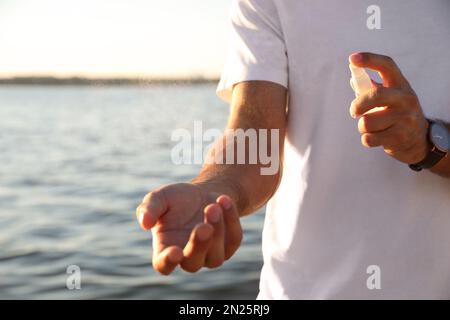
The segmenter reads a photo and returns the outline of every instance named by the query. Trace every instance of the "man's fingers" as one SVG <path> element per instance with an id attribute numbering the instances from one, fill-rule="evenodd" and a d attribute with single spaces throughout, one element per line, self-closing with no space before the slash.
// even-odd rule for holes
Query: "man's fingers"
<path id="1" fill-rule="evenodd" d="M 212 225 L 214 229 L 211 244 L 208 250 L 205 261 L 205 266 L 209 268 L 216 268 L 223 264 L 224 260 L 224 231 L 223 210 L 219 204 L 209 204 L 204 210 L 205 218 L 206 222 Z"/>
<path id="2" fill-rule="evenodd" d="M 191 233 L 190 238 L 188 242 L 183 250 L 183 255 L 184 257 L 180 264 L 182 268 L 186 271 L 191 272 L 195 272 L 204 266 L 205 262 L 206 255 L 211 243 L 212 237 L 214 231 L 213 227 L 209 224 L 201 223 L 195 227 Z"/>
<path id="3" fill-rule="evenodd" d="M 371 148 L 381 146 L 388 148 L 394 146 L 392 145 L 396 144 L 396 140 L 394 134 L 397 130 L 393 126 L 389 129 L 384 131 L 373 133 L 365 133 L 361 135 L 361 143 L 365 146 Z"/>
<path id="4" fill-rule="evenodd" d="M 372 53 L 364 52 L 359 52 L 351 55 L 349 59 L 352 64 L 358 67 L 362 67 L 367 68 L 378 71 L 384 82 L 387 87 L 406 87 L 411 88 L 408 82 L 401 72 L 399 68 L 392 58 L 382 55 Z"/>
<path id="5" fill-rule="evenodd" d="M 138 206 L 136 210 L 136 214 L 138 221 L 140 225 L 144 230 L 148 230 L 152 228 L 156 223 L 159 218 L 167 211 L 168 205 L 166 199 L 162 190 L 158 190 L 149 193 L 145 196 L 142 203 Z"/>
<path id="6" fill-rule="evenodd" d="M 361 141 L 363 145 L 370 148 L 373 147 L 383 146 L 384 149 L 393 149 L 399 151 L 403 151 L 409 149 L 411 146 L 411 141 L 415 141 L 408 137 L 408 133 L 399 126 L 394 125 L 390 128 L 386 130 L 380 132 L 372 133 L 366 133 L 361 135 Z"/>
<path id="7" fill-rule="evenodd" d="M 217 198 L 217 203 L 220 204 L 223 210 L 223 216 L 225 228 L 225 260 L 228 260 L 236 251 L 239 247 L 242 241 L 243 235 L 242 227 L 241 227 L 239 214 L 236 207 L 230 196 L 222 195 Z"/>
<path id="8" fill-rule="evenodd" d="M 382 107 L 386 106 L 390 108 L 409 108 L 415 106 L 416 102 L 414 94 L 410 95 L 404 91 L 393 88 L 379 87 L 375 87 L 366 93 L 359 96 L 352 101 L 349 112 L 354 117 L 358 117 L 373 109 L 373 108 Z"/>
<path id="9" fill-rule="evenodd" d="M 374 112 L 367 113 L 360 118 L 358 122 L 358 129 L 361 134 L 368 133 L 373 133 L 385 130 L 393 126 L 399 118 L 399 116 L 389 108 L 384 108 L 386 109 L 378 110 Z"/>
<path id="10" fill-rule="evenodd" d="M 154 269 L 164 275 L 170 274 L 183 259 L 183 254 L 182 249 L 176 246 L 171 246 L 166 248 L 161 252 L 157 253 L 154 250 L 154 255 L 152 260 Z"/>

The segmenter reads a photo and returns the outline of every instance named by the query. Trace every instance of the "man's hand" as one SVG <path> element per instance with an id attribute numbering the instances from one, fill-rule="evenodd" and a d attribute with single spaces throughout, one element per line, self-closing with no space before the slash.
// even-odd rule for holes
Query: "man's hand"
<path id="1" fill-rule="evenodd" d="M 361 135 L 361 143 L 368 148 L 382 146 L 385 152 L 396 159 L 407 164 L 418 163 L 425 158 L 430 148 L 427 137 L 428 122 L 424 116 L 418 97 L 395 63 L 390 57 L 369 53 L 358 53 L 350 56 L 349 60 L 353 65 L 378 71 L 384 84 L 375 84 L 373 89 L 367 93 L 359 96 L 351 102 L 350 113 L 354 118 L 359 117 L 358 128 Z"/>
<path id="2" fill-rule="evenodd" d="M 153 268 L 163 274 L 168 276 L 179 264 L 184 271 L 195 272 L 203 267 L 214 268 L 218 267 L 233 255 L 240 245 L 243 235 L 238 213 L 235 204 L 229 196 L 211 192 L 206 184 L 179 183 L 166 186 L 147 194 L 136 210 L 138 221 L 144 230 L 152 230 L 153 238 Z"/>
<path id="3" fill-rule="evenodd" d="M 281 169 L 275 175 L 261 175 L 261 169 L 265 164 L 228 164 L 206 163 L 199 174 L 189 183 L 172 184 L 158 189 L 148 194 L 136 210 L 138 221 L 144 230 L 153 230 L 153 267 L 163 274 L 169 274 L 179 265 L 188 272 L 194 272 L 205 266 L 211 268 L 217 267 L 233 255 L 240 245 L 243 235 L 240 223 L 240 217 L 250 214 L 265 204 L 275 192 L 281 175 Z M 279 143 L 278 156 L 281 160 L 286 124 L 287 89 L 280 85 L 264 81 L 245 81 L 234 85 L 228 124 L 227 129 L 279 129 L 279 141 L 269 141 L 268 150 L 272 150 L 271 143 Z M 221 153 L 226 154 L 225 147 Z M 246 154 L 246 160 L 250 155 Z"/>

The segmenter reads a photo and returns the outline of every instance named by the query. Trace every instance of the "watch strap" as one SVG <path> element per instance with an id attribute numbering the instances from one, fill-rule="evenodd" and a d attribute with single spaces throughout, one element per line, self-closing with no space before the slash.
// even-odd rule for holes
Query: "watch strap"
<path id="1" fill-rule="evenodd" d="M 420 171 L 423 169 L 427 169 L 431 168 L 437 164 L 440 160 L 446 156 L 446 152 L 441 151 L 435 146 L 434 145 L 427 155 L 425 159 L 418 163 L 409 165 L 410 168 L 415 171 Z"/>

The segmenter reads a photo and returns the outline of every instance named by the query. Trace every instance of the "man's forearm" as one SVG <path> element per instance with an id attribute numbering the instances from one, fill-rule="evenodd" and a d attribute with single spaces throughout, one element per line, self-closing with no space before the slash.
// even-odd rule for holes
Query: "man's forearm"
<path id="1" fill-rule="evenodd" d="M 238 161 L 237 152 L 244 150 L 235 145 L 236 139 L 228 140 L 230 136 L 227 132 L 213 148 L 214 157 L 226 155 L 230 147 L 229 141 L 233 141 L 233 155 L 231 163 L 227 162 L 210 162 L 203 167 L 200 174 L 192 181 L 214 192 L 227 194 L 235 201 L 241 216 L 249 214 L 265 204 L 276 191 L 281 175 L 283 146 L 286 126 L 286 112 L 287 92 L 286 88 L 274 83 L 262 81 L 251 81 L 238 84 L 234 87 L 230 116 L 227 128 L 235 133 L 238 129 L 246 132 L 250 130 L 256 133 L 257 138 L 252 149 L 249 144 L 253 143 L 250 138 L 245 138 L 244 156 L 245 162 Z M 270 155 L 270 172 L 267 171 L 267 163 L 261 160 L 261 154 Z M 260 150 L 262 141 L 266 141 L 265 150 Z M 266 139 L 261 140 L 263 132 L 267 134 Z M 257 161 L 249 161 L 252 157 Z"/>

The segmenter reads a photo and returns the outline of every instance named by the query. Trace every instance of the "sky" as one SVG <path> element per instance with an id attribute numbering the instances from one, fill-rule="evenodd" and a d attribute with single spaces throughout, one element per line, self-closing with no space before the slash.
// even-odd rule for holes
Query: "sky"
<path id="1" fill-rule="evenodd" d="M 117 77 L 217 77 L 221 72 L 225 57 L 228 29 L 228 16 L 230 0 L 0 0 L 0 76 L 47 75 L 64 76 Z"/>

